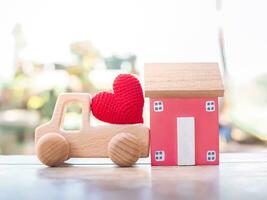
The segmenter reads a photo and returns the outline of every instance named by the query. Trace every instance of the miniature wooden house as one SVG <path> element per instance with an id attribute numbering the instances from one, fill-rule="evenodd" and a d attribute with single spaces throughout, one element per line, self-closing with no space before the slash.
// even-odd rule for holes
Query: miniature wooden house
<path id="1" fill-rule="evenodd" d="M 218 97 L 223 96 L 224 92 L 223 84 L 218 65 L 215 63 L 198 63 L 162 64 L 145 64 L 145 96 L 150 98 L 150 106 L 151 162 L 153 166 L 191 165 L 217 165 L 219 162 L 219 137 L 218 114 Z"/>

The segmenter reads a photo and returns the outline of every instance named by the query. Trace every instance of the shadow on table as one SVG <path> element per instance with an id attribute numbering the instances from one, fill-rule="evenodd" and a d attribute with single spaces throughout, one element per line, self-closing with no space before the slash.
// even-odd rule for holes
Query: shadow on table
<path id="1" fill-rule="evenodd" d="M 62 195 L 63 192 L 65 195 L 77 198 L 84 197 L 92 198 L 115 199 L 175 199 L 179 198 L 188 199 L 215 199 L 219 199 L 219 171 L 218 166 L 192 167 L 151 167 L 148 165 L 129 168 L 121 168 L 114 166 L 101 165 L 99 166 L 73 166 L 67 165 L 67 167 L 51 168 L 38 169 L 38 177 L 49 186 L 48 192 Z"/>
<path id="2" fill-rule="evenodd" d="M 151 171 L 151 179 L 152 187 L 151 189 L 152 199 L 196 199 L 200 200 L 213 199 L 219 199 L 219 192 L 220 188 L 219 181 L 219 166 L 182 166 L 178 167 L 169 167 L 165 171 L 165 167 L 153 167 Z"/>
<path id="3" fill-rule="evenodd" d="M 122 198 L 125 199 L 147 199 L 149 189 L 151 185 L 150 180 L 150 168 L 145 167 L 141 167 L 121 168 L 114 166 L 103 165 L 99 166 L 75 166 L 67 165 L 67 166 L 55 168 L 43 168 L 38 170 L 38 177 L 44 181 L 49 187 L 48 191 L 52 193 L 63 195 L 61 194 L 64 193 L 68 196 L 75 197 L 75 199 L 81 197 L 93 198 L 114 199 Z"/>

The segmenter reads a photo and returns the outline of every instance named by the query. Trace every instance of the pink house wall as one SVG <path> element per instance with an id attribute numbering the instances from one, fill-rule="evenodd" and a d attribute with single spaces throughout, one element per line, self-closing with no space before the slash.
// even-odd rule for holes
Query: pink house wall
<path id="1" fill-rule="evenodd" d="M 151 98 L 150 101 L 150 123 L 151 145 L 151 159 L 152 165 L 177 165 L 177 117 L 195 117 L 195 153 L 196 157 L 195 159 L 196 165 L 215 165 L 219 163 L 219 139 L 218 116 L 218 98 L 159 98 L 155 99 Z M 160 150 L 165 150 L 165 161 L 155 161 L 155 152 Z M 216 153 L 216 160 L 213 162 L 207 162 L 207 150 L 214 150 Z M 163 112 L 154 112 L 154 101 L 163 101 Z M 215 101 L 215 111 L 211 112 L 206 112 L 206 101 Z"/>

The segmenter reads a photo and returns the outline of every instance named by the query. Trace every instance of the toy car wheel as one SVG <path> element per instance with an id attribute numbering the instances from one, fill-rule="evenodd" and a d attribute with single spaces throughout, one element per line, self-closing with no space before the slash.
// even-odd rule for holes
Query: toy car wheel
<path id="1" fill-rule="evenodd" d="M 36 150 L 37 156 L 42 163 L 48 166 L 57 166 L 61 164 L 66 160 L 69 158 L 69 154 L 70 148 L 68 141 L 61 135 L 56 133 L 50 133 L 43 135 L 38 141 Z"/>
<path id="2" fill-rule="evenodd" d="M 138 138 L 133 135 L 134 134 L 126 133 L 120 133 L 116 135 L 110 140 L 108 147 L 108 154 L 112 161 L 119 166 L 123 167 L 127 167 L 131 166 L 136 163 L 140 156 L 140 147 L 139 143 Z"/>

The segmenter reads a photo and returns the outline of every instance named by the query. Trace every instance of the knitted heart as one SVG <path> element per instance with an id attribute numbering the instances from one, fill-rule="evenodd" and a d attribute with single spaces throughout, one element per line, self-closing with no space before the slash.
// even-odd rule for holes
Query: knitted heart
<path id="1" fill-rule="evenodd" d="M 142 88 L 139 81 L 133 76 L 129 74 L 122 74 L 117 76 L 113 84 L 113 93 L 109 92 L 101 92 L 95 95 L 92 99 L 91 109 L 93 114 L 96 118 L 105 122 L 116 124 L 126 124 L 143 123 L 142 112 L 143 114 L 144 98 Z"/>

